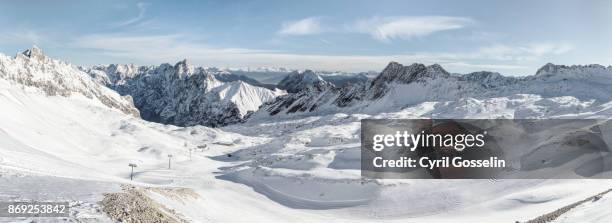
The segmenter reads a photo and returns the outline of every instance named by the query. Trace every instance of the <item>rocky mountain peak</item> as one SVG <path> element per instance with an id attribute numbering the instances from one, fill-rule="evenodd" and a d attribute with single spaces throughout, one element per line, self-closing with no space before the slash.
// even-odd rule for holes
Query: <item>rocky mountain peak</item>
<path id="1" fill-rule="evenodd" d="M 558 72 L 558 70 L 563 68 L 565 66 L 561 65 L 556 65 L 552 63 L 548 63 L 544 65 L 544 66 L 537 70 L 536 75 L 538 75 L 549 74 Z"/>
<path id="2" fill-rule="evenodd" d="M 311 70 L 305 70 L 302 74 L 301 72 L 302 78 L 303 80 L 309 82 L 313 82 L 320 81 L 323 79 L 313 71 Z"/>
<path id="3" fill-rule="evenodd" d="M 387 71 L 388 72 L 390 71 L 403 69 L 404 66 L 401 64 L 397 62 L 393 61 L 391 61 L 383 70 L 383 72 Z"/>
<path id="4" fill-rule="evenodd" d="M 296 93 L 305 89 L 318 90 L 323 90 L 334 86 L 330 83 L 324 80 L 322 77 L 311 70 L 306 70 L 302 72 L 296 71 L 292 72 L 283 79 L 278 83 L 278 87 L 290 93 Z"/>
<path id="5" fill-rule="evenodd" d="M 21 54 L 26 57 L 32 59 L 41 60 L 45 58 L 45 56 L 43 53 L 42 49 L 35 45 L 33 45 L 31 49 L 28 49 L 22 52 Z"/>
<path id="6" fill-rule="evenodd" d="M 401 64 L 397 62 L 390 62 L 383 70 L 380 74 L 380 75 L 375 78 L 378 79 L 382 79 L 388 81 L 395 79 L 396 77 L 400 75 L 404 72 L 406 68 Z M 410 66 L 416 66 L 419 64 L 414 64 Z"/>
<path id="7" fill-rule="evenodd" d="M 179 74 L 181 76 L 192 74 L 194 70 L 194 67 L 190 65 L 187 59 L 183 59 L 175 64 L 174 67 L 178 75 Z"/>
<path id="8" fill-rule="evenodd" d="M 570 66 L 564 65 L 556 65 L 552 63 L 547 63 L 537 71 L 535 76 L 549 76 L 559 74 L 572 75 L 577 76 L 581 76 L 586 73 L 587 74 L 599 74 L 612 75 L 612 66 L 606 67 L 598 64 L 580 65 L 574 65 Z"/>
<path id="9" fill-rule="evenodd" d="M 441 65 L 437 64 L 434 64 L 429 66 L 428 65 L 427 69 L 429 73 L 439 75 L 437 74 L 444 76 L 448 76 L 449 74 Z"/>
<path id="10" fill-rule="evenodd" d="M 387 83 L 395 81 L 402 83 L 408 83 L 426 78 L 446 78 L 450 76 L 450 73 L 443 69 L 439 64 L 435 64 L 428 66 L 419 63 L 415 63 L 408 66 L 404 66 L 396 62 L 390 62 L 387 66 L 381 73 L 381 74 L 374 79 L 373 84 Z"/>

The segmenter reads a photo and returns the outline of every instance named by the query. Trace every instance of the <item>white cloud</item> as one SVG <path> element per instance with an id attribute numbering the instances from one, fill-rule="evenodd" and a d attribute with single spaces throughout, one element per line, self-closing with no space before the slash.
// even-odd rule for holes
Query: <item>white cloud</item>
<path id="1" fill-rule="evenodd" d="M 287 22 L 283 23 L 280 30 L 276 34 L 283 35 L 308 35 L 321 33 L 323 30 L 320 17 L 309 17 L 300 20 Z"/>
<path id="2" fill-rule="evenodd" d="M 516 46 L 500 45 L 495 45 L 481 48 L 476 52 L 476 56 L 484 58 L 488 58 L 494 60 L 519 61 L 535 61 L 542 58 L 541 57 L 558 55 L 566 53 L 574 49 L 573 45 L 566 43 L 531 43 L 533 44 L 520 45 Z"/>
<path id="3" fill-rule="evenodd" d="M 528 46 L 521 48 L 521 49 L 534 55 L 540 56 L 548 54 L 552 54 L 557 55 L 565 53 L 570 51 L 574 49 L 575 48 L 571 45 L 566 43 L 562 44 L 543 43 L 540 43 L 536 44 L 529 44 Z"/>
<path id="4" fill-rule="evenodd" d="M 147 8 L 149 5 L 148 3 L 140 2 L 136 5 L 138 9 L 138 14 L 137 16 L 127 20 L 116 23 L 116 27 L 117 25 L 118 27 L 130 25 L 138 22 L 142 20 L 145 16 L 145 15 Z"/>
<path id="5" fill-rule="evenodd" d="M 220 48 L 214 47 L 195 41 L 190 40 L 184 35 L 179 34 L 167 35 L 148 35 L 126 34 L 95 34 L 76 37 L 68 46 L 80 50 L 93 50 L 92 53 L 113 63 L 136 63 L 152 65 L 152 64 L 169 63 L 183 59 L 187 59 L 196 64 L 206 66 L 242 66 L 251 64 L 264 63 L 268 64 L 275 63 L 273 59 L 264 59 L 276 57 L 268 57 L 263 55 L 278 53 L 275 51 L 270 51 L 239 48 Z"/>
<path id="6" fill-rule="evenodd" d="M 451 62 L 449 63 L 441 63 L 441 65 L 443 65 L 445 69 L 461 69 L 482 70 L 492 70 L 497 71 L 501 70 L 506 71 L 521 70 L 529 68 L 529 67 L 521 65 L 517 65 L 497 64 L 475 64 L 463 62 Z"/>
<path id="7" fill-rule="evenodd" d="M 238 48 L 215 48 L 202 44 L 187 40 L 184 36 L 179 34 L 169 35 L 137 35 L 115 34 L 94 34 L 92 35 L 87 35 L 76 38 L 70 45 L 71 47 L 97 50 L 106 55 L 121 58 L 140 58 L 153 61 L 163 61 L 167 62 L 189 57 L 197 57 L 208 56 L 213 57 L 224 54 L 237 54 L 259 52 L 269 52 Z"/>
<path id="8" fill-rule="evenodd" d="M 438 32 L 450 30 L 460 29 L 466 26 L 471 20 L 467 18 L 459 17 L 435 16 L 417 16 L 413 17 L 375 17 L 358 21 L 348 29 L 351 31 L 370 34 L 375 39 L 386 42 L 395 39 L 410 39 L 410 38 L 426 36 Z"/>
<path id="9" fill-rule="evenodd" d="M 35 30 L 27 29 L 29 30 L 21 29 L 17 29 L 19 30 L 9 31 L 4 33 L 0 33 L 0 41 L 1 41 L 5 43 L 14 43 L 35 44 L 41 44 L 44 40 L 44 35 Z"/>
<path id="10" fill-rule="evenodd" d="M 191 40 L 180 34 L 170 35 L 142 35 L 110 34 L 98 34 L 78 37 L 69 46 L 78 49 L 92 49 L 94 54 L 100 58 L 109 58 L 114 63 L 124 63 L 157 64 L 176 61 L 186 58 L 196 65 L 224 67 L 282 67 L 298 69 L 313 69 L 355 71 L 380 70 L 390 61 L 397 61 L 405 64 L 418 63 L 430 64 L 439 63 L 452 72 L 470 72 L 480 70 L 490 70 L 508 74 L 530 74 L 543 64 L 538 60 L 545 56 L 561 52 L 572 45 L 548 43 L 555 46 L 543 51 L 538 48 L 539 44 L 532 44 L 516 46 L 502 45 L 496 45 L 477 49 L 471 52 L 416 52 L 400 54 L 380 55 L 336 55 L 302 54 L 268 50 L 237 48 L 217 48 Z"/>

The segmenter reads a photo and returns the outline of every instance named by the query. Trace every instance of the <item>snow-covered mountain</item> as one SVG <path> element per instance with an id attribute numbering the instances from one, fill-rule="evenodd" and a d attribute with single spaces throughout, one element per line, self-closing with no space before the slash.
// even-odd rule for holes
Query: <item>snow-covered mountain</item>
<path id="1" fill-rule="evenodd" d="M 9 84 L 14 83 L 19 84 L 25 87 L 32 87 L 36 90 L 41 91 L 50 96 L 63 96 L 80 95 L 94 99 L 107 106 L 121 111 L 134 116 L 138 116 L 140 112 L 134 107 L 131 96 L 121 96 L 112 90 L 93 81 L 88 74 L 82 71 L 77 67 L 69 63 L 53 59 L 43 54 L 42 50 L 36 46 L 12 57 L 0 54 L 0 77 L 3 84 Z"/>
<path id="2" fill-rule="evenodd" d="M 360 113 L 375 113 L 397 111 L 406 107 L 429 101 L 455 101 L 467 98 L 480 99 L 507 97 L 525 94 L 532 94 L 547 98 L 569 96 L 585 100 L 595 100 L 601 103 L 609 101 L 612 97 L 612 90 L 609 86 L 612 82 L 612 67 L 605 67 L 600 65 L 568 66 L 548 64 L 541 68 L 535 75 L 523 77 L 511 77 L 503 76 L 498 73 L 484 71 L 460 75 L 453 75 L 444 70 L 441 66 L 436 64 L 428 66 L 414 63 L 408 67 L 392 61 L 377 77 L 365 83 L 340 88 L 330 87 L 317 90 L 307 90 L 284 96 L 264 105 L 256 116 L 263 117 L 267 115 L 288 114 L 304 112 L 311 112 L 311 115 L 341 112 Z"/>
<path id="3" fill-rule="evenodd" d="M 305 85 L 297 92 L 281 96 L 256 113 L 260 119 L 212 129 L 204 126 L 174 127 L 135 118 L 130 111 L 107 101 L 125 105 L 130 101 L 104 86 L 107 85 L 118 91 L 136 93 L 151 112 L 196 111 L 220 114 L 228 103 L 236 109 L 232 110 L 238 116 L 248 116 L 248 111 L 269 99 L 262 97 L 262 89 L 241 82 L 223 82 L 183 61 L 173 65 L 138 67 L 132 65 L 111 65 L 88 70 L 93 78 L 66 63 L 48 59 L 36 48 L 13 57 L 0 56 L 0 200 L 23 201 L 24 200 L 70 201 L 70 217 L 59 220 L 76 222 L 111 222 L 107 210 L 115 208 L 122 213 L 129 208 L 129 216 L 140 216 L 138 208 L 120 206 L 122 199 L 100 202 L 107 198 L 130 198 L 122 200 L 146 208 L 147 213 L 171 215 L 177 222 L 495 222 L 529 220 L 609 189 L 612 181 L 598 178 L 598 180 L 411 180 L 411 179 L 364 179 L 360 173 L 361 119 L 450 117 L 451 118 L 612 118 L 612 97 L 608 86 L 612 86 L 610 68 L 596 65 L 570 67 L 548 64 L 534 76 L 513 78 L 489 72 L 453 76 L 437 65 L 425 66 L 420 64 L 405 66 L 392 62 L 377 78 L 359 86 L 343 87 Z M 592 221 L 609 222 L 610 195 L 584 202 L 560 218 L 565 222 Z M 545 154 L 547 159 L 591 159 L 562 153 Z M 521 145 L 525 150 L 541 149 L 542 145 Z M 135 188 L 141 192 L 131 197 L 125 188 Z M 129 163 L 137 164 L 131 181 Z M 147 202 L 133 202 L 131 198 L 146 198 Z M 529 157 L 531 161 L 542 162 L 541 156 Z M 18 219 L 19 221 L 37 221 L 38 218 Z M 548 135 L 542 137 L 554 139 L 546 142 L 561 143 Z M 264 109 L 276 108 L 276 113 Z M 304 83 L 301 79 L 290 83 Z M 204 103 L 206 107 L 192 107 Z"/>
<path id="4" fill-rule="evenodd" d="M 191 66 L 186 59 L 173 65 L 165 64 L 158 66 L 113 65 L 103 66 L 96 66 L 85 70 L 99 82 L 107 85 L 123 95 L 133 96 L 135 105 L 140 111 L 143 119 L 157 122 L 182 126 L 202 125 L 211 126 L 221 126 L 242 121 L 249 112 L 256 111 L 261 104 L 271 100 L 285 92 L 280 90 L 271 90 L 261 87 L 253 86 L 240 80 L 231 82 L 223 82 L 218 80 L 215 75 L 208 72 L 204 68 Z"/>

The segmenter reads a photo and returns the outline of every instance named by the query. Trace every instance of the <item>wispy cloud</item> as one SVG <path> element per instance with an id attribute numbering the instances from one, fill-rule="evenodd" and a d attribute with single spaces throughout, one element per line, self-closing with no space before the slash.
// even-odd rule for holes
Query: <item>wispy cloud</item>
<path id="1" fill-rule="evenodd" d="M 450 30 L 460 29 L 464 27 L 472 21 L 471 19 L 462 17 L 432 16 L 411 16 L 409 17 L 376 17 L 360 20 L 350 26 L 349 29 L 351 31 L 370 34 L 374 38 L 380 41 L 387 42 L 394 39 L 408 39 L 430 35 L 438 32 Z"/>
<path id="2" fill-rule="evenodd" d="M 493 60 L 516 61 L 535 61 L 545 56 L 558 55 L 569 52 L 574 49 L 573 45 L 566 43 L 531 43 L 529 44 L 512 46 L 499 44 L 480 48 L 474 55 L 474 57 L 485 58 Z"/>
<path id="3" fill-rule="evenodd" d="M 283 23 L 281 27 L 277 32 L 278 35 L 308 35 L 321 33 L 323 30 L 321 23 L 321 17 L 309 17 L 300 20 L 287 22 Z"/>
<path id="4" fill-rule="evenodd" d="M 41 44 L 44 39 L 44 35 L 41 35 L 38 31 L 30 29 L 21 29 L 17 30 L 9 31 L 2 33 L 0 33 L 0 41 L 7 43 L 15 43 L 36 44 Z"/>
<path id="5" fill-rule="evenodd" d="M 528 69 L 529 68 L 528 66 L 520 65 L 497 64 L 476 64 L 465 62 L 448 62 L 446 63 L 441 63 L 446 69 L 457 70 L 465 69 L 470 70 L 484 70 L 503 71 L 512 72 L 512 71 Z M 512 74 L 514 73 L 509 73 Z"/>
<path id="6" fill-rule="evenodd" d="M 185 58 L 200 60 L 200 59 L 213 58 L 219 57 L 225 60 L 232 60 L 231 55 L 235 55 L 251 53 L 267 53 L 275 51 L 268 51 L 237 48 L 216 48 L 190 40 L 184 35 L 179 34 L 167 35 L 145 35 L 123 34 L 94 34 L 90 35 L 86 35 L 75 38 L 68 46 L 78 49 L 85 49 L 94 50 L 103 55 L 126 60 L 131 60 L 135 59 L 154 63 L 169 62 Z"/>
<path id="7" fill-rule="evenodd" d="M 570 51 L 574 49 L 574 46 L 570 44 L 564 43 L 559 44 L 547 43 L 539 43 L 535 44 L 530 44 L 525 47 L 524 47 L 520 49 L 537 56 L 540 56 L 548 54 L 552 54 L 557 55 L 565 53 Z"/>
<path id="8" fill-rule="evenodd" d="M 136 5 L 138 9 L 138 15 L 130 19 L 116 23 L 115 26 L 119 27 L 124 26 L 126 26 L 134 24 L 142 20 L 145 16 L 145 14 L 149 5 L 149 3 L 140 2 Z"/>
<path id="9" fill-rule="evenodd" d="M 503 45 L 497 45 L 480 48 L 470 52 L 417 52 L 400 54 L 378 55 L 340 55 L 300 54 L 280 51 L 242 48 L 219 48 L 204 44 L 198 41 L 189 40 L 188 35 L 175 34 L 171 35 L 109 34 L 97 34 L 78 37 L 69 45 L 74 48 L 95 50 L 91 53 L 115 59 L 113 61 L 124 63 L 130 62 L 154 64 L 177 61 L 186 58 L 198 65 L 226 67 L 243 67 L 276 66 L 299 69 L 315 69 L 357 71 L 380 70 L 390 61 L 397 61 L 405 63 L 423 63 L 428 64 L 439 63 L 454 72 L 466 72 L 478 70 L 493 70 L 508 74 L 512 74 L 533 72 L 530 66 L 539 66 L 536 59 L 557 53 L 568 47 L 564 44 L 531 44 L 515 46 Z M 534 46 L 548 45 L 555 45 L 545 52 Z"/>

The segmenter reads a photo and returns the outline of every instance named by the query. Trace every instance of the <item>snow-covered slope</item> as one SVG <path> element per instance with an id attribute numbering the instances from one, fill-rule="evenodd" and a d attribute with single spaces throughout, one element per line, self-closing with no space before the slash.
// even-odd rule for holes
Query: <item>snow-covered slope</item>
<path id="1" fill-rule="evenodd" d="M 35 90 L 41 91 L 50 96 L 58 95 L 63 96 L 68 96 L 78 94 L 90 98 L 95 98 L 106 106 L 120 110 L 125 113 L 136 116 L 140 115 L 132 103 L 131 97 L 122 97 L 115 92 L 93 81 L 88 75 L 69 63 L 52 59 L 43 54 L 42 50 L 34 45 L 34 47 L 16 55 L 15 57 L 11 57 L 0 54 L 0 78 L 13 83 L 25 86 L 35 87 Z"/>
<path id="2" fill-rule="evenodd" d="M 256 111 L 261 104 L 273 99 L 277 96 L 284 94 L 281 90 L 271 90 L 261 87 L 257 87 L 241 81 L 223 82 L 218 80 L 203 68 L 189 65 L 185 59 L 174 65 L 166 64 L 158 66 L 138 67 L 131 65 L 120 65 L 96 66 L 85 70 L 97 80 L 116 90 L 123 95 L 133 96 L 135 105 L 141 112 L 143 119 L 156 122 L 185 126 L 197 125 L 220 126 L 240 122 L 250 112 Z"/>
<path id="3" fill-rule="evenodd" d="M 276 97 L 284 94 L 283 90 L 276 89 L 273 91 L 264 88 L 252 86 L 247 83 L 240 81 L 236 81 L 227 83 L 212 89 L 211 91 L 219 95 L 220 99 L 225 101 L 229 101 L 235 104 L 238 108 L 240 112 L 240 116 L 242 117 L 246 116 L 248 112 L 257 111 L 262 104 L 272 100 Z"/>

